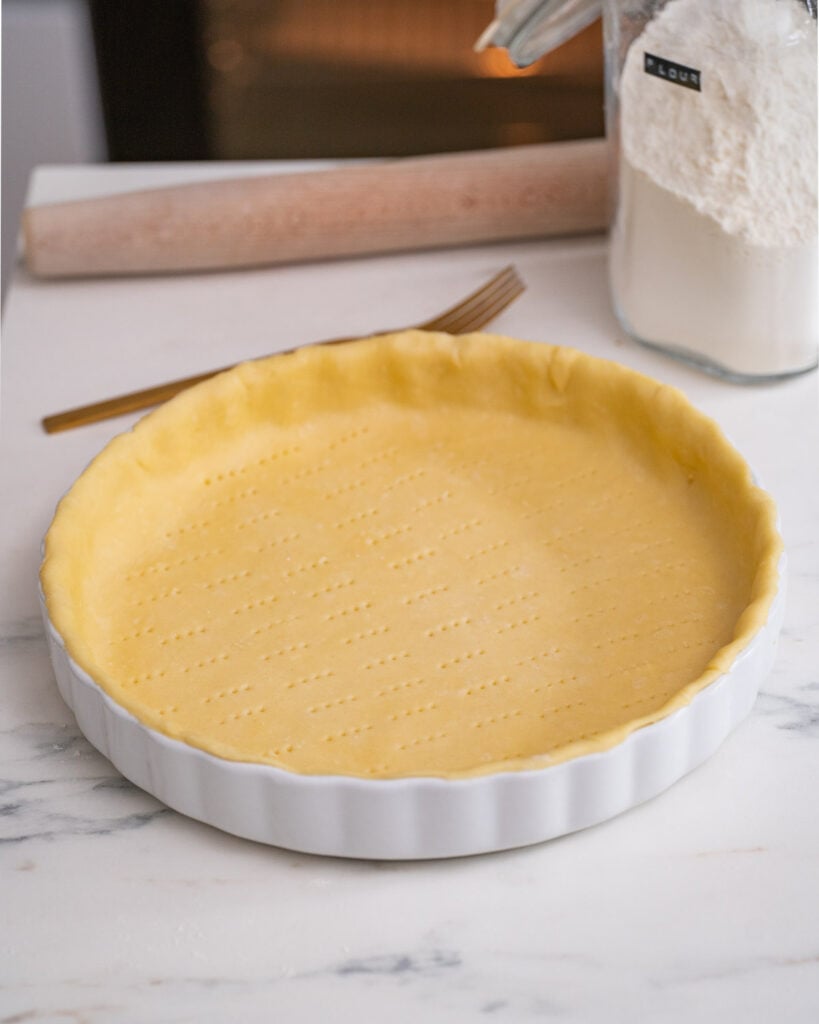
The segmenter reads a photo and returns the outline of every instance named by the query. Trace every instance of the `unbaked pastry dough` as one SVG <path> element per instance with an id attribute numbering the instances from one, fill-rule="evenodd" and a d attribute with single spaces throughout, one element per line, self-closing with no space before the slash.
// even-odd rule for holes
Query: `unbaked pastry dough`
<path id="1" fill-rule="evenodd" d="M 147 726 L 223 758 L 267 763 L 301 773 L 331 773 L 381 778 L 417 775 L 456 777 L 540 766 L 606 747 L 680 706 L 727 668 L 763 622 L 776 589 L 780 545 L 773 506 L 714 423 L 696 412 L 679 392 L 618 366 L 566 349 L 481 334 L 463 338 L 410 332 L 332 347 L 314 347 L 244 365 L 178 397 L 108 445 L 62 501 L 47 538 L 42 580 L 49 615 L 75 661 L 112 697 Z"/>

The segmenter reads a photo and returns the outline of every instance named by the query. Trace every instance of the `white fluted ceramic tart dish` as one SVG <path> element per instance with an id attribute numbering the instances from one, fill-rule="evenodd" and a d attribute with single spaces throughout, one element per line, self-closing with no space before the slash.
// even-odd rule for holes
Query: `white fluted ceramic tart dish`
<path id="1" fill-rule="evenodd" d="M 681 393 L 619 366 L 568 349 L 488 335 L 462 337 L 410 332 L 335 346 L 320 346 L 243 365 L 174 399 L 106 447 L 61 501 L 47 538 L 40 580 L 56 679 L 84 734 L 128 778 L 177 810 L 240 836 L 307 852 L 370 858 L 421 858 L 470 854 L 534 843 L 604 820 L 660 792 L 705 759 L 747 713 L 773 660 L 782 613 L 782 551 L 773 504 L 715 424 L 695 410 Z"/>

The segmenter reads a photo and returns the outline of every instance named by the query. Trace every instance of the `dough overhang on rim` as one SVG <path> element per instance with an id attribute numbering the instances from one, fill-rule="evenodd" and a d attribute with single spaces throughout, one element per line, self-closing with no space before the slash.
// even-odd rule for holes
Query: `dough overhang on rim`
<path id="1" fill-rule="evenodd" d="M 107 446 L 63 499 L 47 536 L 42 583 L 49 615 L 74 660 L 113 698 L 147 726 L 227 759 L 268 763 L 298 772 L 385 777 L 432 775 L 455 777 L 539 767 L 612 746 L 635 729 L 672 712 L 727 669 L 765 620 L 776 589 L 780 550 L 773 505 L 714 423 L 695 411 L 680 392 L 613 364 L 562 348 L 486 335 L 462 337 L 409 332 L 332 347 L 314 347 L 244 365 L 176 398 Z"/>

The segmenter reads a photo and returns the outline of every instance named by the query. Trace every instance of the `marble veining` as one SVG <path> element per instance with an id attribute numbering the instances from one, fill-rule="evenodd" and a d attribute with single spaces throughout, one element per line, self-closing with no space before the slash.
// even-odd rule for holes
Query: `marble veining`
<path id="1" fill-rule="evenodd" d="M 74 726 L 24 723 L 11 730 L 0 730 L 0 748 L 8 752 L 0 779 L 0 844 L 21 844 L 44 839 L 52 841 L 75 835 L 102 835 L 142 828 L 170 811 L 121 777 L 103 757 L 96 752 Z M 100 800 L 91 798 L 94 793 L 101 794 Z"/>
<path id="2" fill-rule="evenodd" d="M 462 963 L 460 956 L 454 951 L 433 950 L 428 953 L 416 954 L 389 954 L 348 960 L 330 969 L 332 973 L 342 977 L 348 975 L 375 975 L 398 976 L 409 974 L 416 974 L 461 967 Z"/>
<path id="3" fill-rule="evenodd" d="M 7 297 L 4 322 L 0 459 L 4 587 L 0 589 L 0 1024 L 198 1024 L 290 1022 L 463 1024 L 473 1021 L 631 1024 L 643 1020 L 674 1024 L 814 1024 L 819 1018 L 819 832 L 816 745 L 819 728 L 819 476 L 816 472 L 816 376 L 748 390 L 715 381 L 620 340 L 606 297 L 606 240 L 588 237 L 199 276 L 41 284 L 18 272 Z M 48 438 L 38 430 L 39 416 L 75 404 L 281 348 L 292 342 L 398 323 L 437 309 L 508 262 L 515 262 L 530 288 L 495 324 L 499 333 L 573 344 L 679 386 L 729 433 L 778 501 L 790 560 L 786 618 L 775 666 L 749 717 L 709 761 L 659 797 L 604 824 L 536 847 L 487 856 L 420 863 L 350 862 L 296 854 L 237 839 L 172 812 L 122 778 L 84 738 L 56 689 L 38 611 L 37 580 L 41 539 L 57 500 L 100 447 L 135 417 Z M 38 201 L 229 173 L 258 173 L 258 166 L 67 167 L 38 173 L 33 194 Z"/>
<path id="4" fill-rule="evenodd" d="M 770 718 L 775 728 L 784 730 L 797 732 L 806 737 L 819 737 L 819 682 L 808 682 L 793 688 L 792 693 L 775 693 L 765 689 L 761 690 L 757 700 L 756 713 Z"/>
<path id="5" fill-rule="evenodd" d="M 4 623 L 0 627 L 0 649 L 40 643 L 45 644 L 45 635 L 42 620 L 38 617 L 30 617 L 21 620 Z"/>

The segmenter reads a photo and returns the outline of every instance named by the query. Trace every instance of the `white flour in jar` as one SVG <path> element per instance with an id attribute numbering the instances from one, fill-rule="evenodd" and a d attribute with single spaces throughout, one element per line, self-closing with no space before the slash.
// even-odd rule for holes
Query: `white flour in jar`
<path id="1" fill-rule="evenodd" d="M 817 114 L 816 23 L 800 0 L 671 0 L 631 45 L 620 81 L 621 127 L 620 198 L 612 238 L 611 275 L 615 302 L 624 325 L 637 337 L 741 377 L 778 376 L 815 366 L 819 337 L 817 314 Z M 700 70 L 700 92 L 644 72 L 644 53 Z"/>

